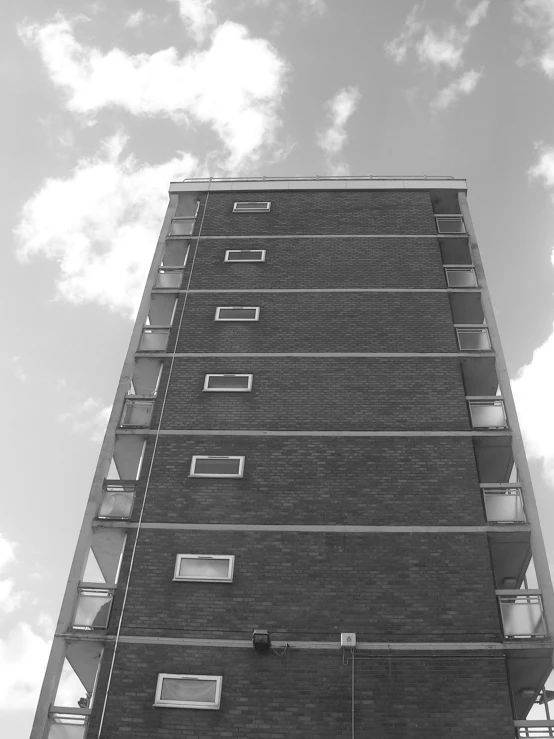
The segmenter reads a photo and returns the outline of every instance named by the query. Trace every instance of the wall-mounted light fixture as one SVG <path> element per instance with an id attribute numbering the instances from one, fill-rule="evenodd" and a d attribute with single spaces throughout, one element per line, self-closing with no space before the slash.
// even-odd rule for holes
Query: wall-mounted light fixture
<path id="1" fill-rule="evenodd" d="M 271 643 L 269 632 L 266 630 L 257 629 L 253 631 L 252 640 L 255 651 L 264 652 L 270 651 Z"/>

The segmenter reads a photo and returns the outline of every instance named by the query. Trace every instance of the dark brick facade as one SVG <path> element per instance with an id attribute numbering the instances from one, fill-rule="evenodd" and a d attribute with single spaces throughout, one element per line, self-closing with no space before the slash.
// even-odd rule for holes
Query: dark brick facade
<path id="1" fill-rule="evenodd" d="M 446 285 L 438 242 L 432 238 L 350 238 L 228 239 L 201 239 L 198 246 L 190 289 L 352 289 L 356 288 L 407 289 L 444 289 Z M 266 263 L 225 263 L 226 249 L 266 249 Z"/>
<path id="2" fill-rule="evenodd" d="M 216 358 L 177 358 L 174 363 L 162 424 L 163 429 L 367 430 L 380 431 L 425 430 L 469 430 L 470 426 L 459 361 L 455 358 L 321 358 L 287 357 L 226 359 Z M 254 377 L 252 391 L 248 393 L 218 393 L 202 392 L 206 372 L 252 373 Z M 165 393 L 163 382 L 159 394 Z M 156 415 L 162 406 L 158 401 Z M 152 425 L 157 426 L 157 414 Z"/>
<path id="3" fill-rule="evenodd" d="M 287 651 L 281 658 L 273 653 L 261 655 L 249 649 L 128 644 L 119 644 L 102 735 L 106 739 L 128 736 L 134 739 L 276 739 L 351 739 L 351 664 L 344 665 L 340 651 Z M 358 653 L 355 665 L 355 720 L 357 737 L 376 739 L 462 739 L 474 738 L 514 739 L 505 665 L 503 658 L 483 657 L 402 657 Z M 157 675 L 162 672 L 177 674 L 206 674 L 223 676 L 221 708 L 217 711 L 153 708 Z M 99 694 L 103 693 L 111 654 L 108 648 L 100 681 Z M 95 712 L 87 739 L 97 739 L 99 712 Z"/>
<path id="4" fill-rule="evenodd" d="M 401 525 L 480 525 L 485 524 L 471 438 L 335 437 L 297 437 L 201 436 L 160 436 L 158 443 L 145 510 L 145 521 L 175 523 Z M 245 455 L 244 478 L 238 479 L 189 478 L 189 471 L 192 454 Z M 135 521 L 141 506 L 145 482 L 150 466 L 153 440 L 148 445 L 134 511 Z"/>
<path id="5" fill-rule="evenodd" d="M 188 294 L 176 349 L 180 352 L 457 352 L 457 346 L 447 293 L 362 293 L 358 292 L 306 293 L 231 293 L 219 292 L 206 294 Z M 214 320 L 217 306 L 256 306 L 260 308 L 259 320 L 251 322 L 222 322 Z M 178 326 L 184 299 L 181 295 L 174 324 Z M 176 328 L 172 333 L 170 348 L 175 345 Z"/>
<path id="6" fill-rule="evenodd" d="M 276 639 L 339 641 L 341 631 L 356 632 L 359 640 L 372 642 L 451 641 L 501 641 L 501 634 L 486 534 L 356 533 L 186 531 L 144 530 L 140 533 L 121 634 L 182 637 L 249 639 L 254 628 L 267 628 Z M 172 582 L 176 554 L 235 554 L 233 583 Z M 113 613 L 112 624 L 117 624 L 119 598 Z M 126 578 L 129 550 L 121 574 Z"/>

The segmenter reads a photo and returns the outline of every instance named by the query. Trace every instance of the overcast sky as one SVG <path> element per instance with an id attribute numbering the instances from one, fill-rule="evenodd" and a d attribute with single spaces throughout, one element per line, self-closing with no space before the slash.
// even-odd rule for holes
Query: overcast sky
<path id="1" fill-rule="evenodd" d="M 468 178 L 469 198 L 524 431 L 550 556 L 554 563 L 553 503 L 554 481 L 554 253 L 554 0 L 275 0 L 109 0 L 87 3 L 76 0 L 20 0 L 2 5 L 0 73 L 3 84 L 1 250 L 4 308 L 3 378 L 5 415 L 3 423 L 4 480 L 0 524 L 0 724 L 8 739 L 26 739 L 100 443 L 132 327 L 132 320 L 166 207 L 169 180 L 194 175 L 436 174 Z"/>

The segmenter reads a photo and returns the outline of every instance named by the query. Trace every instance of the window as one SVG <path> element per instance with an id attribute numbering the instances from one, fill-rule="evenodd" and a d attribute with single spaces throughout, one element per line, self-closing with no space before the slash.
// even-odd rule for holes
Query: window
<path id="1" fill-rule="evenodd" d="M 462 234 L 466 232 L 462 216 L 460 215 L 442 215 L 440 216 L 436 216 L 437 229 L 439 233 L 448 234 Z"/>
<path id="2" fill-rule="evenodd" d="M 473 428 L 506 428 L 508 424 L 503 400 L 499 399 L 482 400 L 476 399 L 468 399 L 471 419 Z"/>
<path id="3" fill-rule="evenodd" d="M 486 351 L 491 350 L 491 345 L 489 333 L 487 328 L 473 327 L 456 327 L 456 330 L 460 351 Z"/>
<path id="4" fill-rule="evenodd" d="M 266 250 L 226 250 L 224 262 L 265 262 L 266 254 Z"/>
<path id="5" fill-rule="evenodd" d="M 233 578 L 234 562 L 234 555 L 208 555 L 178 554 L 176 560 L 174 580 L 191 581 L 231 582 Z"/>
<path id="6" fill-rule="evenodd" d="M 166 707 L 216 710 L 220 707 L 222 676 L 192 675 L 178 675 L 162 673 L 158 675 L 158 679 L 155 697 L 155 706 Z"/>
<path id="7" fill-rule="evenodd" d="M 228 391 L 231 392 L 250 392 L 252 387 L 253 375 L 249 374 L 206 374 L 203 391 L 222 392 Z"/>
<path id="8" fill-rule="evenodd" d="M 271 206 L 270 202 L 243 201 L 241 202 L 235 202 L 233 206 L 233 212 L 266 212 L 270 211 Z"/>
<path id="9" fill-rule="evenodd" d="M 193 456 L 191 464 L 190 473 L 190 477 L 222 477 L 226 478 L 243 476 L 244 463 L 245 459 L 243 456 Z"/>
<path id="10" fill-rule="evenodd" d="M 477 287 L 477 281 L 474 268 L 469 267 L 445 267 L 446 278 L 448 286 L 452 288 L 472 288 Z"/>
<path id="11" fill-rule="evenodd" d="M 162 352 L 166 350 L 169 337 L 169 328 L 145 328 L 144 327 L 139 346 L 139 351 L 147 351 L 151 352 L 158 351 Z"/>
<path id="12" fill-rule="evenodd" d="M 215 317 L 215 321 L 258 321 L 259 319 L 260 307 L 238 307 L 217 307 Z"/>
<path id="13" fill-rule="evenodd" d="M 153 409 L 153 400 L 139 400 L 132 398 L 126 398 L 120 424 L 121 427 L 149 427 Z"/>

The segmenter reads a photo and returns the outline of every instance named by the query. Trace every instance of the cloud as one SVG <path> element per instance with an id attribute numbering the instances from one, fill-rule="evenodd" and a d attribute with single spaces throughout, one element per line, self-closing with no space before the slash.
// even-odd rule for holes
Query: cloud
<path id="1" fill-rule="evenodd" d="M 145 23 L 145 22 L 149 17 L 141 8 L 128 16 L 124 24 L 128 28 L 136 28 Z"/>
<path id="2" fill-rule="evenodd" d="M 425 4 L 416 4 L 407 16 L 403 29 L 397 37 L 385 45 L 386 54 L 397 63 L 402 63 L 406 61 L 410 52 L 414 52 L 419 62 L 423 65 L 438 68 L 458 69 L 462 65 L 464 51 L 471 38 L 471 32 L 486 16 L 491 0 L 482 0 L 468 11 L 464 3 L 456 2 L 456 8 L 464 16 L 459 24 L 442 24 L 437 28 L 439 24 L 435 21 L 421 21 L 420 16 Z"/>
<path id="3" fill-rule="evenodd" d="M 0 710 L 7 711 L 21 711 L 35 708 L 47 663 L 50 647 L 50 640 L 45 639 L 35 632 L 27 622 L 20 622 L 14 626 L 8 634 L 0 639 L 0 663 L 3 667 L 0 671 Z"/>
<path id="4" fill-rule="evenodd" d="M 457 101 L 461 96 L 471 94 L 482 76 L 482 72 L 478 72 L 475 70 L 469 70 L 457 78 L 438 93 L 431 103 L 431 107 L 437 110 L 444 110 Z"/>
<path id="5" fill-rule="evenodd" d="M 14 580 L 11 578 L 0 579 L 0 615 L 6 615 L 12 613 L 19 608 L 25 595 L 22 591 L 17 590 Z M 12 564 L 16 562 L 16 554 L 17 544 L 9 540 L 0 533 L 0 574 Z"/>
<path id="6" fill-rule="evenodd" d="M 27 373 L 23 369 L 21 365 L 22 358 L 17 355 L 11 356 L 10 362 L 14 376 L 21 382 L 23 383 L 27 382 L 28 378 Z"/>
<path id="7" fill-rule="evenodd" d="M 547 76 L 554 79 L 554 3 L 550 0 L 516 0 L 514 18 L 516 22 L 526 26 L 532 30 L 536 44 L 541 48 L 539 52 L 532 51 L 529 56 L 532 61 L 536 62 Z"/>
<path id="8" fill-rule="evenodd" d="M 118 48 L 105 52 L 97 48 L 80 43 L 75 37 L 73 24 L 60 15 L 45 25 L 32 24 L 19 27 L 19 34 L 28 45 L 38 50 L 52 83 L 65 92 L 67 108 L 73 113 L 93 119 L 98 112 L 107 108 L 121 108 L 136 116 L 168 118 L 180 125 L 204 124 L 216 132 L 223 146 L 221 167 L 227 172 L 238 172 L 259 161 L 261 155 L 275 144 L 276 134 L 281 124 L 278 112 L 286 84 L 288 66 L 267 40 L 251 37 L 244 26 L 227 21 L 215 29 L 208 49 L 194 51 L 181 58 L 174 47 L 151 53 L 130 54 Z M 196 3 L 184 3 L 191 9 Z"/>
<path id="9" fill-rule="evenodd" d="M 545 472 L 550 482 L 554 485 L 554 431 L 550 420 L 554 414 L 554 384 L 552 380 L 554 376 L 554 325 L 553 331 L 543 344 L 534 351 L 531 362 L 520 369 L 512 381 L 512 387 L 527 452 L 530 457 L 541 461 Z M 549 191 L 554 202 L 554 147 L 540 146 L 538 162 L 528 170 L 530 177 L 541 181 L 544 187 Z M 551 254 L 551 263 L 554 268 L 554 247 Z"/>
<path id="10" fill-rule="evenodd" d="M 346 125 L 358 106 L 361 96 L 358 87 L 344 87 L 330 100 L 326 103 L 328 126 L 318 133 L 317 140 L 318 146 L 325 152 L 328 169 L 332 175 L 345 175 L 349 173 L 348 165 L 340 159 L 340 155 L 347 141 Z"/>
<path id="11" fill-rule="evenodd" d="M 127 140 L 121 133 L 105 141 L 98 155 L 80 160 L 68 178 L 47 179 L 36 194 L 23 206 L 20 221 L 15 231 L 18 247 L 17 254 L 22 261 L 41 256 L 55 261 L 60 267 L 56 286 L 58 297 L 73 303 L 97 303 L 128 317 L 134 316 L 142 293 L 167 203 L 167 189 L 170 181 L 198 173 L 198 164 L 190 154 L 180 153 L 169 161 L 158 165 L 140 165 L 134 156 L 121 156 Z"/>
<path id="12" fill-rule="evenodd" d="M 103 438 L 112 408 L 111 406 L 106 406 L 99 400 L 90 396 L 84 402 L 73 405 L 70 410 L 58 416 L 59 421 L 70 425 L 73 431 L 79 434 L 86 434 L 93 442 L 100 442 Z"/>
<path id="13" fill-rule="evenodd" d="M 206 35 L 217 23 L 217 18 L 214 6 L 213 0 L 169 0 L 178 4 L 180 17 L 191 36 L 199 43 L 203 41 Z"/>

